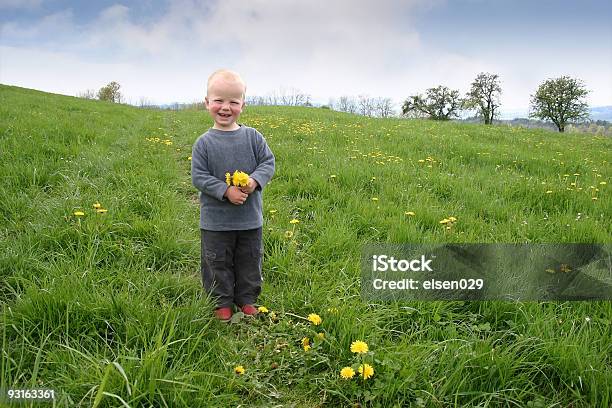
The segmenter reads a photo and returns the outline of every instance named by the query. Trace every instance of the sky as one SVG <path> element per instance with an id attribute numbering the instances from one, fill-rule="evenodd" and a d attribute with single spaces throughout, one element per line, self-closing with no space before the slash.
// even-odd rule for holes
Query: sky
<path id="1" fill-rule="evenodd" d="M 326 103 L 332 98 L 361 95 L 392 98 L 397 107 L 409 96 L 424 92 L 427 88 L 444 85 L 465 93 L 478 72 L 498 73 L 502 84 L 501 114 L 528 110 L 530 96 L 544 80 L 566 75 L 581 79 L 590 91 L 586 101 L 592 106 L 612 105 L 612 2 L 601 0 L 361 0 L 203 0 L 81 1 L 59 0 L 0 0 L 0 83 L 74 96 L 88 89 L 96 90 L 112 81 L 120 83 L 122 93 L 129 103 L 137 103 L 143 99 L 155 104 L 202 101 L 208 75 L 218 68 L 228 68 L 239 72 L 246 82 L 248 95 L 266 95 L 276 91 L 295 89 L 311 95 L 314 102 Z"/>

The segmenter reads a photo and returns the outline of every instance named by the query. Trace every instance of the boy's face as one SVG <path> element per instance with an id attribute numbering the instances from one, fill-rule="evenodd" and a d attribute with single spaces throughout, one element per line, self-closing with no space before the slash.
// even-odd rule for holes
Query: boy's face
<path id="1" fill-rule="evenodd" d="M 205 104 L 215 123 L 213 128 L 224 130 L 234 130 L 238 128 L 236 122 L 241 114 L 244 103 L 243 94 L 244 96 L 244 87 L 240 82 L 227 80 L 223 78 L 216 78 L 210 85 L 208 89 L 208 93 L 205 99 Z"/>

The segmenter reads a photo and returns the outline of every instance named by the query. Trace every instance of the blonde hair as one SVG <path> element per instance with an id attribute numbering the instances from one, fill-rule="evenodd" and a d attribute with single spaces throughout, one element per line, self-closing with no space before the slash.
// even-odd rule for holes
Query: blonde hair
<path id="1" fill-rule="evenodd" d="M 226 69 L 219 69 L 212 73 L 209 77 L 207 83 L 207 95 L 209 94 L 210 88 L 212 82 L 219 77 L 224 80 L 230 82 L 236 82 L 242 85 L 243 89 L 243 100 L 246 93 L 246 85 L 240 75 L 234 71 Z"/>

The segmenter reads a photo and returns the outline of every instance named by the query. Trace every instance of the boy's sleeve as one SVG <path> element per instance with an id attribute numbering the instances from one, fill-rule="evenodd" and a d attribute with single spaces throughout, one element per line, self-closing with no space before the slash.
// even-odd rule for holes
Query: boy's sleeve
<path id="1" fill-rule="evenodd" d="M 265 139 L 262 134 L 256 131 L 257 138 L 256 147 L 257 168 L 251 173 L 250 177 L 254 179 L 259 185 L 256 189 L 263 189 L 273 176 L 275 171 L 275 158 Z"/>
<path id="2" fill-rule="evenodd" d="M 194 145 L 192 151 L 191 171 L 192 179 L 192 184 L 201 192 L 221 201 L 225 200 L 224 195 L 228 187 L 225 182 L 210 174 L 208 167 L 208 162 L 207 153 L 203 144 L 198 140 Z"/>

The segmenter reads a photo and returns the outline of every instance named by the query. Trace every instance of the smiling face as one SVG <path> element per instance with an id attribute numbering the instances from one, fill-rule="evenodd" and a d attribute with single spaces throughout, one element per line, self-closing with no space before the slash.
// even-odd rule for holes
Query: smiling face
<path id="1" fill-rule="evenodd" d="M 214 121 L 213 128 L 228 131 L 235 130 L 239 128 L 237 121 L 242 111 L 244 104 L 244 93 L 245 91 L 243 83 L 232 78 L 218 76 L 210 81 L 207 95 L 205 99 L 205 105 Z"/>

